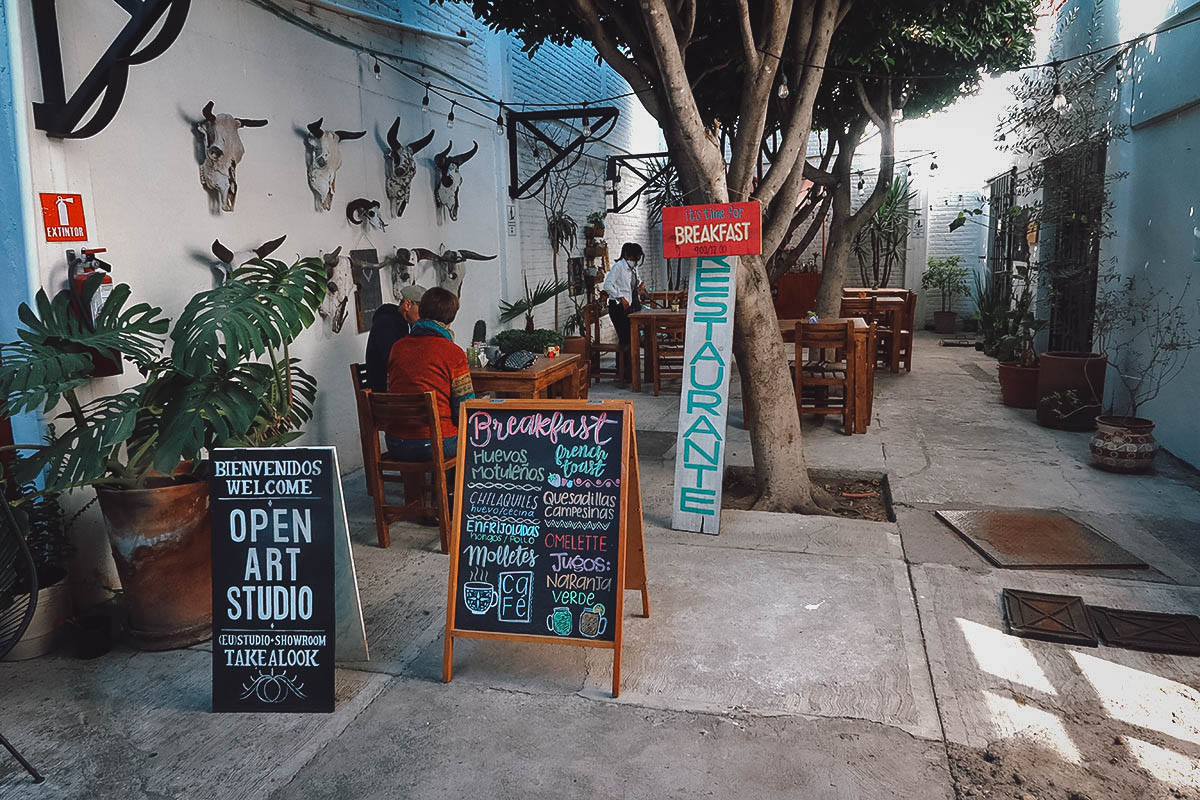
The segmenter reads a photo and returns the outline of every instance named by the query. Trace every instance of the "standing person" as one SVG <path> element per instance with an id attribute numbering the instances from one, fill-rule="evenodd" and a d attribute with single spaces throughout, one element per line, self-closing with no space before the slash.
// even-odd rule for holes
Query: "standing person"
<path id="1" fill-rule="evenodd" d="M 459 307 L 459 298 L 447 290 L 436 287 L 425 292 L 419 304 L 419 319 L 412 327 L 410 334 L 393 345 L 389 356 L 387 372 L 387 391 L 391 393 L 408 394 L 430 391 L 434 393 L 443 437 L 444 453 L 448 456 L 456 455 L 458 410 L 461 403 L 475 397 L 465 352 L 453 340 L 453 335 L 448 326 L 454 321 Z M 405 461 L 423 461 L 431 458 L 432 449 L 430 428 L 424 420 L 414 419 L 385 433 L 390 457 Z"/>
<path id="2" fill-rule="evenodd" d="M 368 388 L 375 392 L 387 392 L 387 380 L 388 360 L 393 345 L 409 334 L 411 326 L 419 320 L 419 305 L 426 291 L 424 287 L 414 284 L 403 287 L 399 305 L 389 303 L 379 306 L 374 314 L 366 348 L 365 362 Z"/>
<path id="3" fill-rule="evenodd" d="M 630 378 L 630 337 L 629 314 L 641 309 L 641 299 L 645 292 L 645 287 L 638 277 L 636 269 L 643 263 L 645 257 L 642 247 L 636 243 L 626 243 L 622 246 L 620 257 L 611 267 L 604 281 L 604 290 L 609 298 L 609 313 L 618 337 L 620 351 L 618 355 L 619 367 L 617 384 L 626 385 Z"/>

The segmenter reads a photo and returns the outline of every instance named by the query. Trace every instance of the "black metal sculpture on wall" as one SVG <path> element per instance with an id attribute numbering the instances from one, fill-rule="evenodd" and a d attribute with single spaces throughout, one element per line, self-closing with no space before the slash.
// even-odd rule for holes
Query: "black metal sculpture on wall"
<path id="1" fill-rule="evenodd" d="M 182 30 L 192 0 L 112 0 L 129 14 L 130 18 L 70 97 L 67 97 L 59 37 L 57 0 L 31 0 L 43 95 L 42 101 L 33 103 L 34 125 L 52 138 L 87 138 L 102 131 L 114 118 L 124 97 L 130 67 L 146 63 L 164 53 L 174 42 Z M 157 35 L 142 47 L 143 42 L 162 22 Z M 95 105 L 96 111 L 86 123 L 81 125 L 85 116 Z"/>

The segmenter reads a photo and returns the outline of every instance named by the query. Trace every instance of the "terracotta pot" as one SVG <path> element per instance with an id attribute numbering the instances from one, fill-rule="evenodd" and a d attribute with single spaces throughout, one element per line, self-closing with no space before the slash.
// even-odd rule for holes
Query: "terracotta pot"
<path id="1" fill-rule="evenodd" d="M 211 576 L 211 536 L 208 483 L 196 480 L 167 483 L 147 489 L 97 488 L 97 492 L 122 586 L 128 619 L 128 634 L 134 645 L 143 650 L 165 650 L 193 645 L 211 639 L 212 599 Z"/>
<path id="2" fill-rule="evenodd" d="M 1038 388 L 1037 421 L 1041 426 L 1076 431 L 1089 431 L 1095 427 L 1095 420 L 1100 411 L 1105 382 L 1106 357 L 1095 353 L 1049 352 L 1040 356 Z"/>
<path id="3" fill-rule="evenodd" d="M 998 370 L 1002 399 L 1002 403 L 1006 406 L 1027 409 L 1037 408 L 1039 367 L 1025 367 L 1015 362 L 999 363 Z"/>
<path id="4" fill-rule="evenodd" d="M 9 653 L 4 657 L 3 661 L 18 661 L 36 658 L 52 652 L 58 645 L 61 640 L 65 624 L 72 612 L 72 597 L 69 583 L 65 579 L 39 590 L 36 607 L 28 628 Z"/>
<path id="5" fill-rule="evenodd" d="M 1159 447 L 1153 435 L 1154 423 L 1144 418 L 1115 416 L 1098 416 L 1096 420 L 1096 431 L 1090 443 L 1093 465 L 1104 470 L 1122 473 L 1141 473 L 1149 470 L 1152 466 Z"/>
<path id="6" fill-rule="evenodd" d="M 957 313 L 952 311 L 937 311 L 933 312 L 935 333 L 950 334 L 955 332 L 957 320 Z"/>

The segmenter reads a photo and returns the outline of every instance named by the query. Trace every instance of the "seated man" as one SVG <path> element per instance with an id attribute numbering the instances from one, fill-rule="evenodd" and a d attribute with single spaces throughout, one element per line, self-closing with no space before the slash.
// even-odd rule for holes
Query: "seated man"
<path id="1" fill-rule="evenodd" d="M 450 457 L 456 454 L 458 409 L 462 401 L 474 398 L 474 393 L 465 351 L 453 342 L 453 335 L 448 326 L 453 322 L 459 307 L 459 298 L 443 288 L 433 288 L 425 292 L 419 304 L 419 320 L 413 325 L 410 334 L 394 344 L 389 355 L 387 389 L 388 393 L 407 394 L 431 391 L 435 394 L 437 412 L 440 418 L 445 454 Z M 413 420 L 407 424 L 387 432 L 386 439 L 390 458 L 407 461 L 429 460 L 432 456 L 429 426 L 422 420 Z"/>
<path id="2" fill-rule="evenodd" d="M 418 307 L 426 289 L 416 284 L 403 287 L 399 305 L 389 303 L 379 306 L 374 314 L 366 348 L 365 363 L 368 388 L 375 392 L 387 392 L 387 369 L 390 352 L 395 342 L 407 336 L 412 326 L 419 318 Z"/>

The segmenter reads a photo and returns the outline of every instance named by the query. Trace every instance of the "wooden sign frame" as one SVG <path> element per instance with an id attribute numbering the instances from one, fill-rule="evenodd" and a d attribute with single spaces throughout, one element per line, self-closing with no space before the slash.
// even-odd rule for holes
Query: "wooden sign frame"
<path id="1" fill-rule="evenodd" d="M 612 697 L 619 697 L 623 633 L 624 593 L 628 590 L 640 590 L 642 603 L 642 617 L 649 618 L 649 602 L 646 569 L 640 478 L 633 402 L 625 400 L 484 400 L 469 400 L 460 407 L 453 521 L 450 534 L 450 565 L 443 665 L 443 682 L 451 682 L 453 675 L 453 650 L 455 638 L 468 638 L 555 644 L 613 650 Z M 537 411 L 613 411 L 623 414 L 621 480 L 617 556 L 617 584 L 613 640 L 575 639 L 556 636 L 457 629 L 455 625 L 466 455 L 467 416 L 473 410 L 490 408 Z"/>

